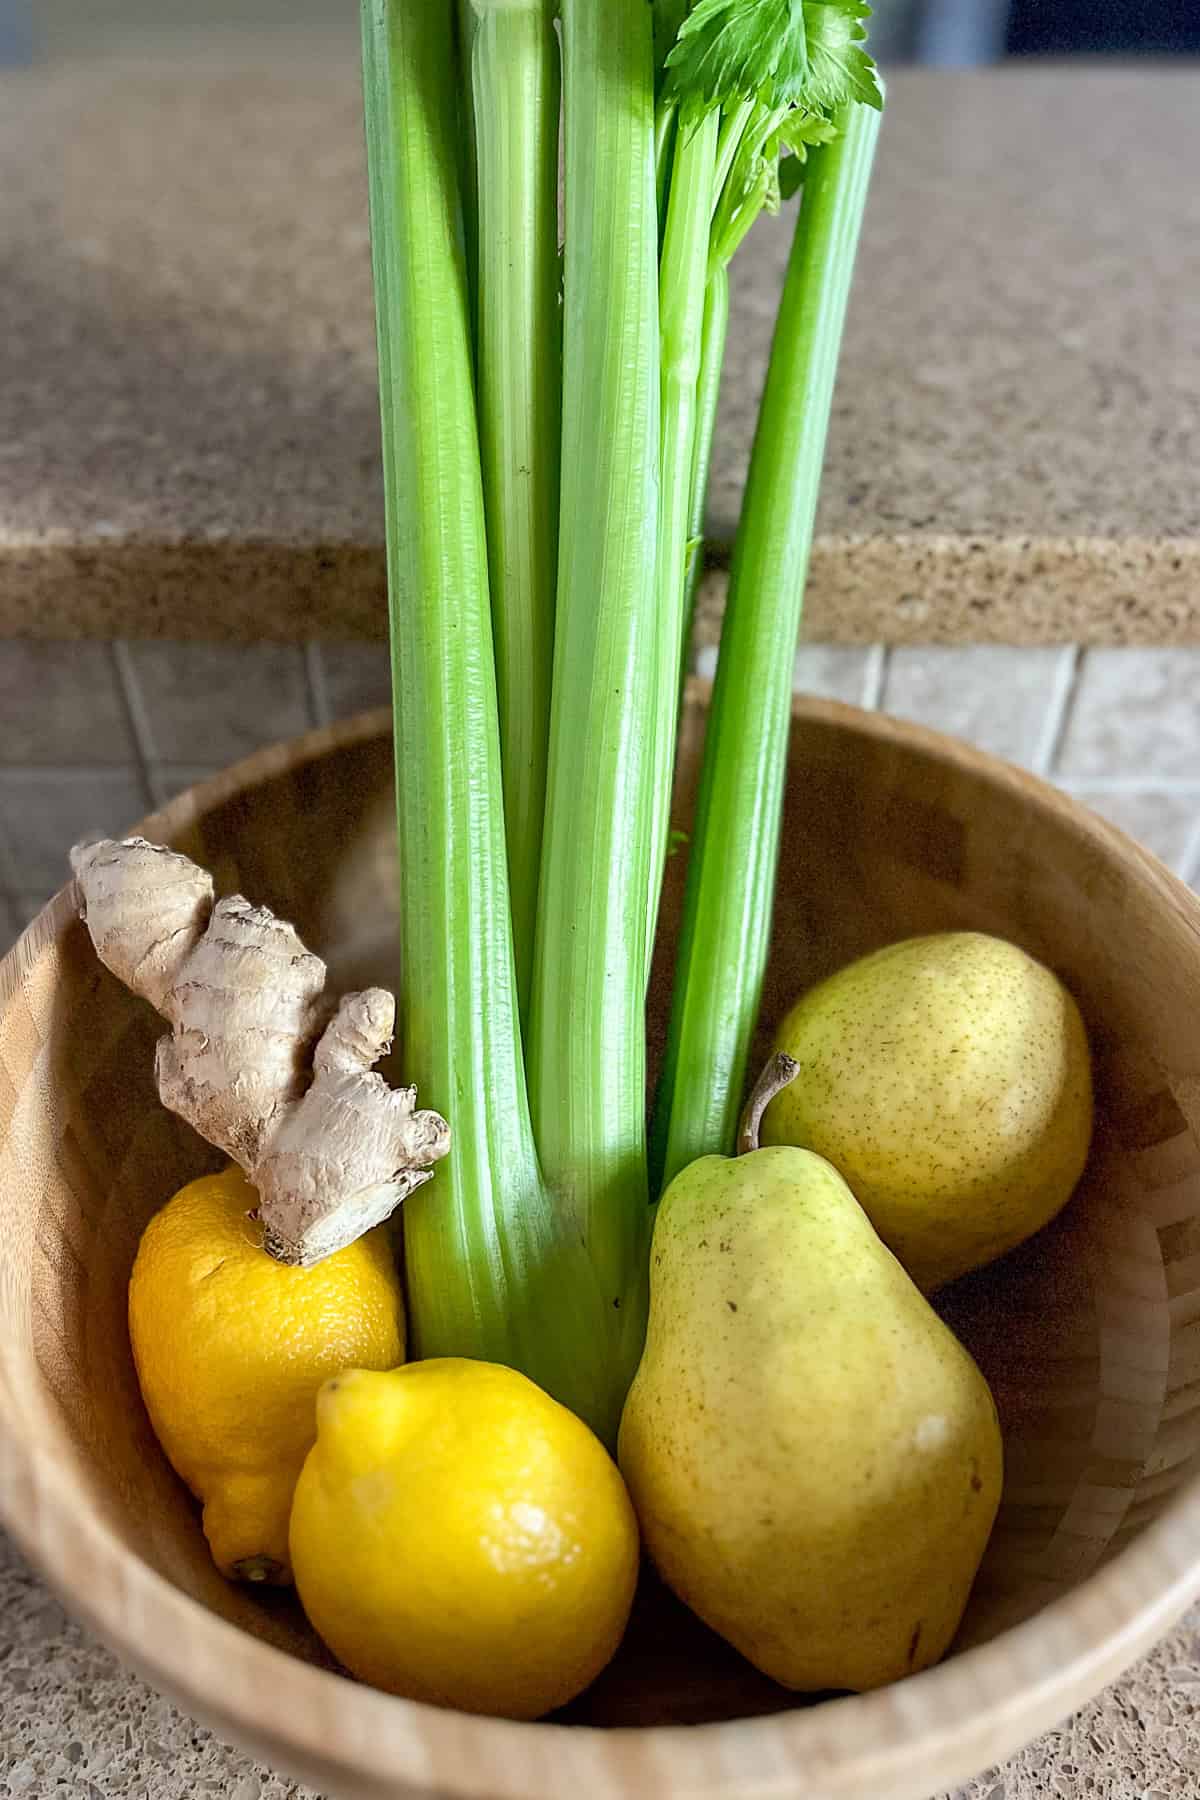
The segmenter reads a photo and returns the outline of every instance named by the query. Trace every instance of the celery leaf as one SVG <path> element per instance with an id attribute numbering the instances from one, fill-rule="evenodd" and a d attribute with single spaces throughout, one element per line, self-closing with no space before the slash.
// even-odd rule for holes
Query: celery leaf
<path id="1" fill-rule="evenodd" d="M 804 159 L 808 148 L 834 141 L 838 135 L 839 127 L 833 120 L 816 113 L 797 108 L 785 115 L 777 128 L 776 141 L 778 147 L 791 151 L 794 156 Z"/>
<path id="2" fill-rule="evenodd" d="M 871 11 L 865 0 L 699 0 L 679 28 L 675 44 L 667 58 L 668 91 L 686 110 L 702 109 L 752 100 L 771 108 L 798 106 L 825 115 L 851 99 L 881 105 L 873 64 L 864 47 L 866 33 L 862 21 Z"/>
<path id="3" fill-rule="evenodd" d="M 803 184 L 806 172 L 805 160 L 795 155 L 782 157 L 778 166 L 778 183 L 781 202 L 792 199 Z"/>
<path id="4" fill-rule="evenodd" d="M 798 101 L 808 63 L 803 0 L 700 0 L 680 28 L 676 42 L 667 59 L 671 90 L 684 105 L 702 108 L 756 98 L 769 105 Z"/>
<path id="5" fill-rule="evenodd" d="M 688 0 L 652 0 L 652 11 L 656 70 L 661 71 L 668 55 L 675 43 L 688 10 Z"/>
<path id="6" fill-rule="evenodd" d="M 837 0 L 831 4 L 804 4 L 808 31 L 808 75 L 803 98 L 809 109 L 829 111 L 848 101 L 857 101 L 880 109 L 883 102 L 876 78 L 874 64 L 864 46 L 866 31 L 862 22 L 872 10 L 863 0 Z"/>
<path id="7" fill-rule="evenodd" d="M 780 124 L 774 138 L 767 146 L 768 156 L 779 151 L 778 178 L 780 197 L 785 201 L 793 197 L 805 180 L 808 148 L 834 141 L 838 135 L 838 125 L 831 119 L 797 108 L 788 113 Z"/>

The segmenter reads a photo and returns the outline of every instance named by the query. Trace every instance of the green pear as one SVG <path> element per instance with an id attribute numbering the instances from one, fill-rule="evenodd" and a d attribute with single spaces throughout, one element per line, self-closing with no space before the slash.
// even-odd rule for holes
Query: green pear
<path id="1" fill-rule="evenodd" d="M 1002 1472 L 1001 1440 L 993 1399 L 979 1370 L 877 1236 L 847 1185 L 828 1161 L 801 1149 L 777 1146 L 730 1159 L 708 1155 L 679 1173 L 662 1198 L 653 1233 L 649 1328 L 643 1358 L 625 1405 L 618 1454 L 650 1554 L 666 1582 L 697 1614 L 775 1681 L 799 1690 L 872 1689 L 930 1665 L 943 1655 L 960 1621 L 998 1506 Z"/>
<path id="2" fill-rule="evenodd" d="M 769 1104 L 763 1123 L 763 1142 L 803 1146 L 829 1159 L 844 1176 L 877 1230 L 925 1292 L 996 1258 L 1043 1227 L 1067 1202 L 1084 1168 L 1092 1132 L 1092 1088 L 1088 1044 L 1077 1005 L 1054 974 L 1012 943 L 978 932 L 951 932 L 902 941 L 852 963 L 803 996 L 778 1029 L 775 1048 L 797 1059 L 801 1074 Z"/>

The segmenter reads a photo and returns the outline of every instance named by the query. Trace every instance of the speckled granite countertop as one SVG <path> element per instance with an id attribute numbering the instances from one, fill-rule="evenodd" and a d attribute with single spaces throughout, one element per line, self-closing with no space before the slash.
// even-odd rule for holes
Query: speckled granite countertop
<path id="1" fill-rule="evenodd" d="M 0 1532 L 0 1800 L 192 1800 L 211 1795 L 224 1800 L 329 1800 L 252 1761 L 219 1740 L 127 1671 L 89 1633 L 69 1619 Z M 1200 1614 L 1199 1608 L 1116 1687 L 1016 1757 L 939 1800 L 1195 1800 L 1200 1766 Z"/>
<path id="2" fill-rule="evenodd" d="M 0 633 L 247 636 L 377 635 L 383 628 L 381 516 L 360 102 L 350 33 L 316 50 L 282 36 L 269 49 L 243 38 L 172 60 L 52 65 L 0 74 L 0 237 L 8 262 L 0 289 Z M 1200 342 L 1194 311 L 1200 268 L 1200 68 L 1022 68 L 895 73 L 839 388 L 809 599 L 809 633 L 842 640 L 1200 641 Z M 715 537 L 729 533 L 736 512 L 789 225 L 786 217 L 760 226 L 736 265 L 735 302 L 710 518 Z M 710 635 L 720 597 L 714 583 L 703 618 Z"/>

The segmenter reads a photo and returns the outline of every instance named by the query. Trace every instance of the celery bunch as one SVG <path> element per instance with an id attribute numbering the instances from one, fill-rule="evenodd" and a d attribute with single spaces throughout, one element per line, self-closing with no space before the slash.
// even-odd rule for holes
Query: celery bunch
<path id="1" fill-rule="evenodd" d="M 643 1337 L 650 1205 L 662 1173 L 707 1150 L 729 1150 L 767 942 L 794 644 L 832 383 L 880 99 L 852 0 L 363 0 L 364 82 L 381 391 L 394 682 L 406 1070 L 452 1123 L 452 1149 L 436 1180 L 405 1206 L 407 1270 L 417 1354 L 478 1356 L 522 1367 L 612 1440 Z M 669 1049 L 648 1148 L 644 1003 L 666 849 L 678 711 L 728 310 L 727 264 L 755 218 L 805 186 L 746 496 L 705 760 Z"/>

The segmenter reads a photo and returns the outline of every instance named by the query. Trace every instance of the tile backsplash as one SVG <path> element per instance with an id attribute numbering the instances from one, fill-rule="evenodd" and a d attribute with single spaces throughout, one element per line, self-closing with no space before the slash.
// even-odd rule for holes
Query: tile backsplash
<path id="1" fill-rule="evenodd" d="M 129 714 L 117 677 L 113 646 L 99 642 L 33 642 L 7 640 L 0 642 L 0 764 L 6 768 L 23 765 L 129 765 L 137 754 Z"/>
<path id="2" fill-rule="evenodd" d="M 1103 780 L 1112 769 L 1126 769 L 1152 784 L 1162 781 L 1186 783 L 1200 779 L 1200 648 L 1141 649 L 1133 666 L 1127 661 L 1128 651 L 1098 648 L 1088 652 L 1085 669 L 1064 731 L 1059 765 L 1065 778 Z"/>
<path id="3" fill-rule="evenodd" d="M 68 847 L 87 834 L 120 831 L 182 789 L 262 745 L 388 701 L 388 657 L 383 645 L 326 643 L 295 646 L 152 642 L 0 642 L 0 950 L 66 877 Z M 795 678 L 798 689 L 890 712 L 956 734 L 1055 781 L 1145 844 L 1187 881 L 1200 883 L 1200 649 L 1092 649 L 985 646 L 903 647 L 804 644 L 796 655 Z M 697 658 L 698 672 L 711 674 L 716 652 L 704 649 Z"/>
<path id="4" fill-rule="evenodd" d="M 992 753 L 1028 767 L 1044 770 L 1053 756 L 1055 740 L 1060 730 L 1064 703 L 1071 686 L 1076 656 L 1071 648 L 1018 648 L 983 646 L 894 648 L 887 659 L 884 690 L 886 710 L 900 717 L 915 720 L 964 739 Z"/>
<path id="5" fill-rule="evenodd" d="M 114 645 L 114 660 L 145 761 L 151 767 L 166 764 L 222 765 L 250 753 L 268 738 L 293 737 L 312 724 L 313 709 L 303 649 L 294 645 L 239 646 L 155 641 Z"/>

